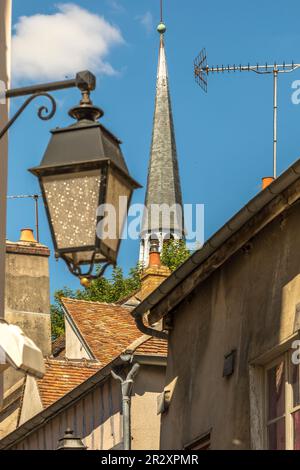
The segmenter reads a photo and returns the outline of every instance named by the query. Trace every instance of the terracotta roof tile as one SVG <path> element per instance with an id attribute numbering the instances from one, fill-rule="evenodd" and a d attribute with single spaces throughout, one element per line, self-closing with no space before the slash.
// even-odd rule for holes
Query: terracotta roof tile
<path id="1" fill-rule="evenodd" d="M 55 357 L 60 357 L 64 356 L 65 352 L 65 336 L 64 334 L 60 336 L 53 341 L 52 342 L 52 355 Z"/>
<path id="2" fill-rule="evenodd" d="M 156 356 L 163 356 L 167 357 L 168 351 L 168 344 L 167 340 L 158 339 L 158 338 L 151 337 L 146 340 L 140 345 L 136 348 L 135 353 L 136 354 Z"/>
<path id="3" fill-rule="evenodd" d="M 130 313 L 131 309 L 119 305 L 77 300 L 62 298 L 61 300 L 68 313 L 72 318 L 81 335 L 88 345 L 93 354 L 100 362 L 102 367 L 106 365 L 119 355 L 135 340 L 141 336 L 141 332 L 137 328 L 134 320 Z"/>
<path id="4" fill-rule="evenodd" d="M 96 359 L 100 361 L 102 368 L 127 349 L 133 342 L 142 337 L 141 333 L 137 328 L 134 320 L 130 313 L 131 309 L 119 305 L 96 302 L 84 301 L 62 298 L 61 300 L 65 308 L 73 320 L 80 333 L 90 348 Z M 136 350 L 136 354 L 167 356 L 167 341 L 148 337 Z"/>
<path id="5" fill-rule="evenodd" d="M 37 381 L 38 386 L 42 403 L 45 408 L 49 406 L 58 400 L 96 373 L 101 367 L 99 364 L 82 360 L 79 362 L 75 361 L 52 359 L 48 359 L 45 361 L 46 371 L 44 377 Z"/>

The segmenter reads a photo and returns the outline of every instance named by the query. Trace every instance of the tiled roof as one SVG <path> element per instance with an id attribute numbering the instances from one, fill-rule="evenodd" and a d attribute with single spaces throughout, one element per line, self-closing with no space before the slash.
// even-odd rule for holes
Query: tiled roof
<path id="1" fill-rule="evenodd" d="M 119 305 L 77 300 L 62 298 L 61 300 L 68 313 L 72 318 L 78 330 L 85 341 L 88 345 L 95 358 L 99 360 L 102 367 L 106 365 L 119 355 L 135 340 L 141 336 L 141 332 L 137 328 L 134 320 L 130 313 L 131 309 Z"/>
<path id="2" fill-rule="evenodd" d="M 127 349 L 136 340 L 142 337 L 141 333 L 137 328 L 134 320 L 130 313 L 131 309 L 119 305 L 85 301 L 62 298 L 61 300 L 66 310 L 73 320 L 80 333 L 94 355 L 100 362 L 102 367 L 106 365 Z M 146 337 L 145 341 L 135 349 L 136 354 L 167 356 L 167 341 L 154 338 Z"/>
<path id="3" fill-rule="evenodd" d="M 156 356 L 162 356 L 167 357 L 168 351 L 168 344 L 167 340 L 158 339 L 158 338 L 151 337 L 138 346 L 135 351 L 135 354 L 147 355 Z"/>
<path id="4" fill-rule="evenodd" d="M 124 297 L 117 302 L 116 303 L 117 305 L 121 305 L 123 306 L 132 308 L 138 305 L 141 301 L 140 292 L 141 294 L 141 288 L 138 289 Z"/>
<path id="5" fill-rule="evenodd" d="M 65 336 L 64 334 L 60 336 L 53 341 L 52 342 L 52 354 L 55 358 L 56 357 L 64 356 L 65 350 Z"/>
<path id="6" fill-rule="evenodd" d="M 80 361 L 75 361 L 52 359 L 47 359 L 45 363 L 46 369 L 44 377 L 37 381 L 38 386 L 42 403 L 45 408 L 49 406 L 61 398 L 97 372 L 101 368 L 99 364 L 82 360 Z"/>

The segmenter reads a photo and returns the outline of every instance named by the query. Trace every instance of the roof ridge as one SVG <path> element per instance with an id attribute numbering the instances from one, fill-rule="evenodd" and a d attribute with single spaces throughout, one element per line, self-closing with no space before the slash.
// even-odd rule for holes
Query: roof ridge
<path id="1" fill-rule="evenodd" d="M 56 365 L 54 364 L 61 365 L 66 365 L 78 367 L 87 367 L 87 368 L 92 366 L 97 367 L 101 367 L 101 363 L 97 360 L 90 360 L 85 358 L 79 359 L 70 359 L 66 357 L 58 359 L 59 358 L 46 357 L 45 359 L 45 363 L 49 365 Z"/>
<path id="2" fill-rule="evenodd" d="M 86 303 L 91 304 L 105 305 L 114 307 L 123 308 L 127 310 L 131 310 L 131 308 L 127 306 L 120 304 L 116 303 L 112 303 L 96 301 L 79 299 L 75 299 L 67 297 L 60 297 L 61 302 L 62 301 L 66 300 L 69 301 Z"/>

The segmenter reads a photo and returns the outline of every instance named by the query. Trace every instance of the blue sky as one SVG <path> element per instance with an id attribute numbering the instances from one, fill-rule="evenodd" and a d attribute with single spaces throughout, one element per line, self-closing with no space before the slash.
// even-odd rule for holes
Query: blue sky
<path id="1" fill-rule="evenodd" d="M 299 2 L 291 0 L 286 4 L 278 0 L 253 0 L 249 2 L 235 0 L 202 2 L 198 0 L 165 0 L 166 45 L 184 203 L 205 203 L 205 236 L 208 237 L 260 190 L 261 178 L 272 174 L 272 76 L 260 76 L 250 73 L 214 76 L 209 77 L 209 90 L 207 95 L 196 85 L 193 75 L 193 60 L 202 48 L 206 47 L 209 64 L 247 63 L 293 61 L 300 63 Z M 93 95 L 94 102 L 105 110 L 103 121 L 123 142 L 123 150 L 132 175 L 145 187 L 135 193 L 134 202 L 143 202 L 146 182 L 154 104 L 155 86 L 159 39 L 155 27 L 159 19 L 159 0 L 79 0 L 71 2 L 101 16 L 119 29 L 124 40 L 122 44 L 116 45 L 105 58 L 117 73 L 113 75 L 99 75 L 97 91 Z M 39 163 L 49 139 L 49 130 L 54 127 L 68 125 L 67 111 L 80 98 L 76 89 L 55 93 L 59 103 L 58 112 L 52 121 L 45 123 L 38 120 L 35 115 L 37 104 L 28 109 L 14 126 L 10 134 L 9 195 L 35 193 L 38 188 L 34 177 L 26 171 Z M 278 173 L 283 171 L 300 156 L 300 106 L 292 105 L 292 81 L 300 79 L 300 70 L 291 74 L 281 75 L 279 80 Z M 8 201 L 8 238 L 16 241 L 21 227 L 34 226 L 33 204 L 29 201 Z M 13 19 L 14 25 L 20 16 L 55 13 L 57 3 L 49 0 L 13 0 Z M 65 286 L 78 287 L 78 281 L 70 275 L 62 261 L 56 262 L 52 254 L 50 263 L 51 277 L 51 290 Z M 118 262 L 126 271 L 137 262 L 139 247 L 137 241 L 123 241 Z M 41 242 L 52 247 L 47 223 L 41 206 Z M 12 112 L 22 100 L 14 100 Z"/>

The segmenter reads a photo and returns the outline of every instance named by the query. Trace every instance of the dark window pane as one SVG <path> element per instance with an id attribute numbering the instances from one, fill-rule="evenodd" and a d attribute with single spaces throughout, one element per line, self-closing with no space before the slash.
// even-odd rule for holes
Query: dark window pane
<path id="1" fill-rule="evenodd" d="M 282 419 L 268 426 L 268 446 L 269 450 L 285 450 L 285 420 L 283 417 Z"/>
<path id="2" fill-rule="evenodd" d="M 210 442 L 206 442 L 205 444 L 199 444 L 192 447 L 191 448 L 192 451 L 201 450 L 210 450 Z"/>
<path id="3" fill-rule="evenodd" d="M 293 397 L 293 403 L 294 407 L 300 404 L 299 387 L 299 365 L 292 365 L 292 377 Z"/>
<path id="4" fill-rule="evenodd" d="M 284 367 L 284 363 L 282 362 L 268 371 L 267 375 L 268 397 L 268 419 L 271 420 L 284 415 L 285 399 L 285 386 Z"/>
<path id="5" fill-rule="evenodd" d="M 294 413 L 293 414 L 293 419 L 294 437 L 294 450 L 300 450 L 300 410 Z"/>
<path id="6" fill-rule="evenodd" d="M 208 434 L 204 436 L 198 440 L 194 442 L 185 448 L 186 449 L 195 451 L 196 450 L 210 450 L 210 439 L 211 437 L 209 432 Z"/>

